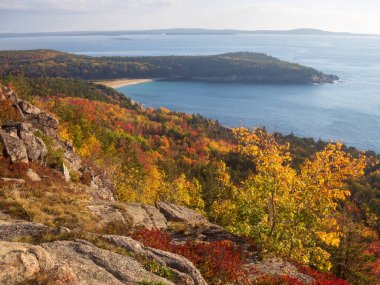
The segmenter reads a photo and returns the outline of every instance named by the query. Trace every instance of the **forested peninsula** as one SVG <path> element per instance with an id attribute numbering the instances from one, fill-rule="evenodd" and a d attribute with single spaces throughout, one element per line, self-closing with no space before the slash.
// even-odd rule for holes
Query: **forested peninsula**
<path id="1" fill-rule="evenodd" d="M 0 73 L 1 77 L 25 75 L 30 78 L 56 77 L 89 80 L 128 78 L 159 78 L 163 80 L 178 81 L 234 82 L 256 84 L 260 83 L 277 84 L 297 84 L 332 83 L 339 79 L 337 75 L 328 75 L 309 67 L 280 60 L 274 57 L 259 53 L 240 52 L 205 56 L 175 56 L 113 57 L 95 57 L 73 54 L 51 50 L 30 50 L 26 51 L 0 51 Z"/>

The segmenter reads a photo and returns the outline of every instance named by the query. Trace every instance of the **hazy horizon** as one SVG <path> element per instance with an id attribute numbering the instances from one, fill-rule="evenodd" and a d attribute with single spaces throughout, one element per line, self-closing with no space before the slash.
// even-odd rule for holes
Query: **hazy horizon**
<path id="1" fill-rule="evenodd" d="M 94 0 L 0 0 L 0 33 L 9 33 L 88 31 L 141 30 L 159 29 L 186 28 L 252 30 L 286 30 L 303 28 L 320 29 L 325 31 L 376 34 L 380 34 L 380 19 L 378 15 L 380 8 L 380 2 L 373 0 L 364 0 L 360 1 L 352 0 L 337 0 L 333 1 L 321 0 L 317 2 L 306 0 L 290 0 L 286 1 L 276 0 L 259 1 L 255 0 L 237 0 L 233 2 L 224 0 Z"/>
<path id="2" fill-rule="evenodd" d="M 27 32 L 0 32 L 0 34 L 39 34 L 64 33 L 93 33 L 100 32 L 98 33 L 106 32 L 144 32 L 155 31 L 170 30 L 174 31 L 178 30 L 188 31 L 194 30 L 195 31 L 199 30 L 220 32 L 224 31 L 228 31 L 257 32 L 282 32 L 302 30 L 309 31 L 317 31 L 331 33 L 344 34 L 371 35 L 375 36 L 380 35 L 380 32 L 376 34 L 374 33 L 362 33 L 347 31 L 333 31 L 310 27 L 298 27 L 287 29 L 243 29 L 223 28 L 215 29 L 211 28 L 197 27 L 198 28 L 190 27 L 171 27 L 167 28 L 157 28 L 135 29 L 103 29 L 81 30 L 57 30 L 49 31 Z"/>

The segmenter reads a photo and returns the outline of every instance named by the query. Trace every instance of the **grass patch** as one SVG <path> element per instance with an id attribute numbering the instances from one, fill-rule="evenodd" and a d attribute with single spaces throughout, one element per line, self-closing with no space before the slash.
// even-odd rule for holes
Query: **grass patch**
<path id="1" fill-rule="evenodd" d="M 77 171 L 70 171 L 70 178 L 72 182 L 76 183 L 80 182 L 80 173 Z"/>
<path id="2" fill-rule="evenodd" d="M 104 234 L 115 235 L 128 236 L 132 234 L 132 227 L 129 225 L 121 221 L 112 221 L 104 225 L 103 230 Z"/>
<path id="3" fill-rule="evenodd" d="M 98 221 L 99 219 L 86 208 L 88 199 L 87 195 L 79 193 L 63 184 L 46 185 L 46 183 L 30 185 L 26 184 L 17 186 L 13 185 L 0 186 L 0 205 L 3 212 L 15 218 L 23 219 L 44 224 L 51 227 L 67 227 L 71 229 L 79 229 L 93 232 L 97 232 L 101 231 Z"/>
<path id="4" fill-rule="evenodd" d="M 145 263 L 144 268 L 149 271 L 159 276 L 169 280 L 174 281 L 176 280 L 176 274 L 169 268 L 160 264 L 159 263 L 152 260 L 149 260 L 149 261 Z"/>
<path id="5" fill-rule="evenodd" d="M 164 285 L 164 283 L 160 282 L 144 281 L 142 281 L 137 284 L 139 285 Z"/>

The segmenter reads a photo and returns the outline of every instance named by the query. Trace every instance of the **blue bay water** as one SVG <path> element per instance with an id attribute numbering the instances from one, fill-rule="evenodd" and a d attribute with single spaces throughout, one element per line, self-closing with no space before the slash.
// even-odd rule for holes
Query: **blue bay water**
<path id="1" fill-rule="evenodd" d="M 380 151 L 380 121 L 379 110 L 380 106 L 379 101 L 375 104 L 353 96 L 349 98 L 346 92 L 342 91 L 340 86 L 293 86 L 287 85 L 283 86 L 235 84 L 228 84 L 179 82 L 154 82 L 122 87 L 120 91 L 146 106 L 159 107 L 164 106 L 173 110 L 190 113 L 198 113 L 210 118 L 217 120 L 222 124 L 230 127 L 247 126 L 245 127 L 265 126 L 268 130 L 286 133 L 292 132 L 297 135 L 332 140 L 342 140 L 349 145 L 365 149 Z"/>
<path id="2" fill-rule="evenodd" d="M 126 86 L 119 89 L 123 93 L 146 106 L 159 107 L 163 106 L 178 111 L 201 114 L 231 127 L 244 126 L 266 126 L 268 130 L 286 133 L 293 132 L 297 135 L 332 140 L 342 140 L 349 145 L 363 149 L 380 150 L 380 37 L 336 36 L 262 35 L 197 36 L 193 35 L 182 36 L 150 35 L 130 35 L 117 37 L 111 36 L 42 37 L 0 38 L 0 49 L 25 49 L 48 48 L 80 54 L 97 56 L 110 55 L 157 55 L 188 54 L 216 54 L 225 52 L 246 51 L 263 52 L 280 58 L 314 67 L 324 72 L 338 75 L 343 80 L 336 84 L 312 85 L 261 85 L 173 82 L 155 82 Z"/>

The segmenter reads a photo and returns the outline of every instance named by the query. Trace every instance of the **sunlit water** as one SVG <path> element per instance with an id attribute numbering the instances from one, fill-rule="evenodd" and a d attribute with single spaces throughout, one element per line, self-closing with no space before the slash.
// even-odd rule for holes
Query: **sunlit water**
<path id="1" fill-rule="evenodd" d="M 380 37 L 368 37 L 261 35 L 200 36 L 131 35 L 119 37 L 97 36 L 0 38 L 0 49 L 24 49 L 49 48 L 81 54 L 100 56 L 105 55 L 158 55 L 181 54 L 213 54 L 238 51 L 255 51 L 267 53 L 285 60 L 293 61 L 314 67 L 324 72 L 338 75 L 343 81 L 336 84 L 314 85 L 267 85 L 221 84 L 178 82 L 154 82 L 122 87 L 119 90 L 144 105 L 156 107 L 164 106 L 177 111 L 200 114 L 218 121 L 227 126 L 266 126 L 268 130 L 286 133 L 293 132 L 297 135 L 331 140 L 342 140 L 349 145 L 363 149 L 380 150 Z"/>

